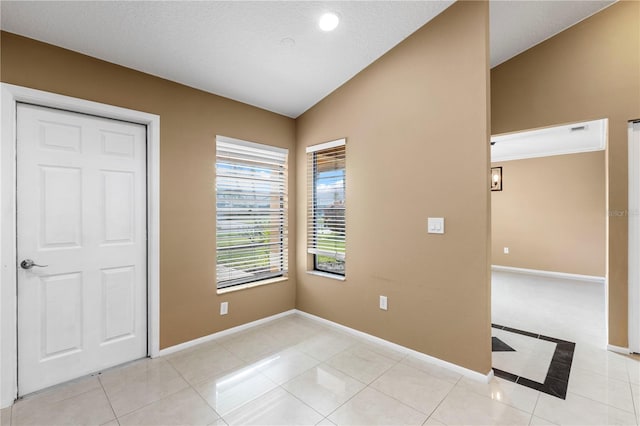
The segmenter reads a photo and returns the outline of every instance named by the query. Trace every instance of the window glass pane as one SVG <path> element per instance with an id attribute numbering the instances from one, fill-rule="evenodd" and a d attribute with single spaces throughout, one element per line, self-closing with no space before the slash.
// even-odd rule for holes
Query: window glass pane
<path id="1" fill-rule="evenodd" d="M 344 146 L 337 147 L 313 153 L 314 168 L 313 185 L 314 194 L 313 199 L 314 205 L 315 263 L 315 270 L 344 275 L 345 269 L 345 169 Z"/>

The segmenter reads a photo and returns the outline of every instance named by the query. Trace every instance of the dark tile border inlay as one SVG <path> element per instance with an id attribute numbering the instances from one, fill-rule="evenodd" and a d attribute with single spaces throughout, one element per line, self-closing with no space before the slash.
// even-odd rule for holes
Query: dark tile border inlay
<path id="1" fill-rule="evenodd" d="M 499 369 L 493 368 L 495 376 L 539 391 L 562 399 L 566 399 L 568 384 L 575 347 L 575 343 L 555 338 L 529 332 L 495 324 L 491 327 L 501 330 L 555 343 L 556 343 L 556 348 L 551 361 L 544 383 L 540 383 Z"/>
<path id="2" fill-rule="evenodd" d="M 500 339 L 492 336 L 492 352 L 511 352 L 516 350 L 507 344 Z"/>

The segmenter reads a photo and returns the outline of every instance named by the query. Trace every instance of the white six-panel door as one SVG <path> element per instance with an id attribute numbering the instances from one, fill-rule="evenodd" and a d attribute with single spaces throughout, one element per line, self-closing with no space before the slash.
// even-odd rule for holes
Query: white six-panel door
<path id="1" fill-rule="evenodd" d="M 147 355 L 146 294 L 146 128 L 140 125 L 19 103 L 17 114 L 17 242 L 18 264 L 30 258 L 37 265 L 30 268 L 18 267 L 18 383 L 20 395 Z"/>

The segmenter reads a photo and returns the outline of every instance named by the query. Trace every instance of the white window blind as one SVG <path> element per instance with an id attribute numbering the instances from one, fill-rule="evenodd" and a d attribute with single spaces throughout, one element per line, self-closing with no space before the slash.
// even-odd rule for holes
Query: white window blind
<path id="1" fill-rule="evenodd" d="M 288 150 L 219 136 L 216 141 L 216 229 L 217 285 L 218 289 L 286 275 L 288 265 L 287 234 L 287 162 Z"/>
<path id="2" fill-rule="evenodd" d="M 345 274 L 346 240 L 345 205 L 346 157 L 346 139 L 341 139 L 313 146 L 307 148 L 307 166 L 308 186 L 307 245 L 308 253 L 314 254 L 314 269 L 320 271 L 343 275 Z"/>

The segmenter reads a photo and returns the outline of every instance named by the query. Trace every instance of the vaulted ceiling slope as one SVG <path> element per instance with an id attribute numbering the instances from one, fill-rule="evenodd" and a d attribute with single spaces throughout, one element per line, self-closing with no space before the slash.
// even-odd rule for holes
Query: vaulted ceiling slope
<path id="1" fill-rule="evenodd" d="M 83 1 L 4 1 L 0 1 L 0 26 L 3 30 L 52 44 L 292 117 L 297 117 L 451 5 L 453 0 L 427 1 Z M 614 1 L 491 1 L 491 65 L 499 64 L 609 5 Z M 318 17 L 327 10 L 336 13 L 342 22 L 333 32 L 320 31 L 317 24 Z"/>

